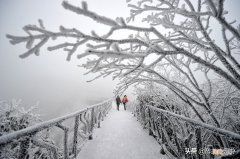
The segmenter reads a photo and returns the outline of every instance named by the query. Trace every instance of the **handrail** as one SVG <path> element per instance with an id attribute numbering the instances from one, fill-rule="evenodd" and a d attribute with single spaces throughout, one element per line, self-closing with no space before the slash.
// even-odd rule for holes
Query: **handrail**
<path id="1" fill-rule="evenodd" d="M 237 140 L 240 140 L 240 134 L 235 133 L 224 129 L 218 128 L 212 125 L 201 122 L 184 116 L 173 113 L 156 107 L 149 105 L 145 105 L 151 109 L 161 113 L 165 113 L 175 117 L 191 123 L 194 124 L 198 125 L 205 128 L 215 132 L 218 132 L 220 134 L 225 135 Z"/>
<path id="2" fill-rule="evenodd" d="M 81 123 L 82 122 L 85 122 L 81 120 L 89 121 L 84 124 L 86 124 L 89 135 L 89 139 L 92 139 L 92 134 L 93 128 L 95 124 L 98 124 L 98 127 L 100 127 L 100 120 L 108 113 L 111 108 L 111 105 L 112 99 L 109 99 L 102 102 L 88 107 L 64 116 L 45 121 L 37 124 L 18 131 L 5 135 L 0 137 L 0 147 L 2 147 L 7 144 L 12 142 L 15 140 L 25 136 L 30 136 L 30 139 L 31 138 L 39 132 L 45 129 L 47 129 L 56 126 L 60 128 L 64 131 L 65 134 L 64 139 L 65 137 L 64 150 L 64 157 L 65 159 L 69 158 L 69 152 L 67 152 L 67 145 L 68 128 L 60 123 L 67 120 L 71 118 L 75 118 L 74 135 L 74 139 L 73 148 L 75 152 L 74 156 L 76 157 L 77 153 L 76 146 L 78 130 L 79 124 L 79 119 Z M 90 114 L 88 116 L 88 118 L 86 114 Z M 59 158 L 56 156 L 55 154 L 55 158 Z M 43 144 L 37 144 L 40 145 L 45 145 Z M 22 156 L 21 154 L 18 156 Z M 25 152 L 23 153 L 26 153 L 26 149 Z M 54 147 L 53 144 L 52 147 Z M 17 157 L 20 158 L 22 157 Z"/>
<path id="3" fill-rule="evenodd" d="M 161 144 L 161 148 L 160 152 L 163 154 L 165 153 L 169 156 L 174 159 L 179 158 L 188 158 L 195 157 L 200 159 L 204 159 L 213 158 L 213 154 L 212 149 L 217 150 L 213 152 L 224 152 L 226 149 L 227 154 L 224 153 L 219 156 L 220 158 L 224 158 L 224 156 L 235 156 L 240 155 L 240 149 L 239 151 L 240 141 L 240 134 L 235 133 L 227 130 L 216 127 L 215 126 L 192 119 L 179 114 L 168 111 L 151 105 L 145 104 L 135 104 L 132 108 L 133 114 L 137 117 L 139 122 L 143 125 L 143 127 L 148 129 L 150 135 L 154 136 L 157 141 Z M 191 153 L 191 149 L 193 150 Z"/>

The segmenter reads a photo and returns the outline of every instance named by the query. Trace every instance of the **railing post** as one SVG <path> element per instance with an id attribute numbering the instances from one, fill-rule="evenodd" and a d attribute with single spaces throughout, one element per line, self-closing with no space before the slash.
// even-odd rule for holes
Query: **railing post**
<path id="1" fill-rule="evenodd" d="M 98 124 L 98 128 L 100 128 L 101 124 L 100 125 L 102 114 L 102 112 L 100 112 L 97 118 Z"/>
<path id="2" fill-rule="evenodd" d="M 68 137 L 68 129 L 65 129 L 64 132 L 64 158 L 67 159 L 68 159 L 68 154 L 69 156 L 68 151 L 68 143 L 67 145 Z"/>
<path id="3" fill-rule="evenodd" d="M 91 116 L 90 127 L 90 131 L 89 140 L 92 140 L 93 138 L 92 134 L 94 126 L 94 108 L 92 108 L 91 111 Z"/>
<path id="4" fill-rule="evenodd" d="M 153 133 L 151 129 L 151 124 L 152 126 L 151 121 L 151 112 L 150 108 L 148 108 L 148 112 L 149 120 L 149 135 L 153 135 Z"/>
<path id="5" fill-rule="evenodd" d="M 146 122 L 145 113 L 145 109 L 141 104 L 140 106 L 140 111 L 141 119 L 143 126 L 144 130 L 146 127 Z"/>
<path id="6" fill-rule="evenodd" d="M 97 112 L 95 112 L 94 125 L 97 124 L 98 124 L 98 119 L 99 107 L 98 107 L 94 110 Z"/>
<path id="7" fill-rule="evenodd" d="M 73 145 L 72 154 L 73 152 L 75 159 L 77 156 L 77 141 L 78 133 L 79 121 L 80 115 L 77 115 L 75 118 L 74 134 L 73 139 Z"/>
<path id="8" fill-rule="evenodd" d="M 85 111 L 84 113 L 80 115 L 80 120 L 84 126 L 83 130 L 86 135 L 89 131 L 88 128 L 89 130 L 88 125 L 88 119 L 87 121 L 86 116 L 87 112 Z"/>
<path id="9" fill-rule="evenodd" d="M 153 131 L 152 131 L 154 139 L 156 136 L 156 130 L 155 121 L 156 113 L 157 112 L 153 111 L 152 116 L 153 116 L 152 123 L 152 127 Z"/>
<path id="10" fill-rule="evenodd" d="M 68 149 L 68 143 L 67 145 L 68 138 L 68 133 L 69 129 L 66 127 L 60 124 L 56 125 L 64 131 L 64 159 L 68 159 L 69 158 Z"/>
<path id="11" fill-rule="evenodd" d="M 20 143 L 20 148 L 19 152 L 18 159 L 25 159 L 29 157 L 27 157 L 28 155 L 28 150 L 30 143 L 30 136 L 29 138 L 28 136 L 24 138 Z"/>

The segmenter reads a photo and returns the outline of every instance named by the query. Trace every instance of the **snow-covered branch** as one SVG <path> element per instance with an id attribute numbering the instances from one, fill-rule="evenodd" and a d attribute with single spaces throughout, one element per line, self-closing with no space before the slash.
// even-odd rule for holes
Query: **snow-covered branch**
<path id="1" fill-rule="evenodd" d="M 62 4 L 65 9 L 69 10 L 78 14 L 86 16 L 96 21 L 97 22 L 107 25 L 114 27 L 120 26 L 118 24 L 118 23 L 111 19 L 103 16 L 101 16 L 95 13 L 88 10 L 87 3 L 83 1 L 82 4 L 82 8 L 77 7 L 73 5 L 66 1 L 62 1 L 64 2 Z"/>

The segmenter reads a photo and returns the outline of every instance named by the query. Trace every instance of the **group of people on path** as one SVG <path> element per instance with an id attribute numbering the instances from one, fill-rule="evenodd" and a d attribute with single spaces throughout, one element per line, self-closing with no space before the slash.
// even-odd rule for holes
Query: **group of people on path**
<path id="1" fill-rule="evenodd" d="M 117 110 L 119 111 L 119 107 L 122 102 L 124 106 L 124 110 L 126 110 L 126 104 L 128 101 L 128 99 L 126 95 L 125 94 L 122 100 L 121 99 L 119 95 L 116 97 Z"/>

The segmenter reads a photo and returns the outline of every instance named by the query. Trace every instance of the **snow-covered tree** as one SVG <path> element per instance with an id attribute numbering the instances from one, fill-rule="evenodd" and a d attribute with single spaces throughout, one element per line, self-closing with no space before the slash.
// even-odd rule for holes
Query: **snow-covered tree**
<path id="1" fill-rule="evenodd" d="M 49 51 L 60 49 L 64 49 L 68 53 L 67 60 L 70 60 L 72 55 L 77 52 L 78 46 L 85 45 L 89 48 L 83 53 L 78 55 L 78 59 L 90 55 L 97 55 L 97 59 L 91 59 L 84 67 L 91 69 L 90 72 L 100 72 L 100 76 L 114 74 L 114 77 L 120 76 L 120 77 L 134 73 L 137 77 L 160 62 L 170 58 L 181 62 L 187 67 L 194 62 L 198 67 L 206 71 L 212 71 L 223 77 L 240 90 L 240 77 L 239 73 L 240 69 L 239 63 L 233 55 L 239 48 L 239 42 L 240 38 L 239 27 L 234 27 L 232 22 L 228 22 L 224 16 L 228 13 L 224 9 L 224 0 L 215 1 L 211 0 L 200 0 L 192 2 L 188 0 L 171 0 L 151 1 L 143 0 L 136 3 L 138 4 L 127 4 L 131 8 L 131 15 L 127 18 L 127 22 L 133 21 L 136 17 L 150 12 L 143 20 L 149 23 L 149 27 L 134 26 L 127 24 L 123 18 L 118 18 L 115 20 L 97 14 L 89 9 L 86 2 L 82 2 L 82 7 L 75 6 L 64 0 L 62 4 L 65 9 L 90 18 L 97 22 L 110 27 L 109 32 L 103 35 L 99 35 L 92 30 L 92 35 L 88 35 L 75 28 L 67 28 L 60 26 L 58 31 L 51 31 L 45 28 L 42 20 L 39 20 L 39 26 L 35 25 L 26 25 L 23 29 L 27 34 L 27 36 L 19 36 L 7 35 L 12 44 L 22 43 L 26 43 L 26 47 L 28 51 L 20 55 L 21 59 L 34 54 L 39 56 L 41 47 L 51 40 L 55 40 L 61 37 L 75 38 L 75 42 L 67 42 L 48 47 Z M 133 31 L 129 37 L 116 39 L 111 37 L 112 34 L 123 29 Z M 218 39 L 226 45 L 219 45 L 210 35 L 211 32 L 216 30 L 217 27 L 221 28 L 222 37 Z M 145 59 L 152 54 L 158 55 L 157 59 L 148 65 L 145 64 Z M 211 26 L 210 20 L 217 21 L 217 26 Z M 132 79 L 126 83 L 131 83 Z M 223 64 L 220 68 L 219 63 Z"/>
<path id="2" fill-rule="evenodd" d="M 134 113 L 144 128 L 149 128 L 149 134 L 154 136 L 161 145 L 162 147 L 161 153 L 167 153 L 176 157 L 183 157 L 190 158 L 197 155 L 193 153 L 186 153 L 186 150 L 193 147 L 198 149 L 197 152 L 202 151 L 202 158 L 208 159 L 210 153 L 208 145 L 211 145 L 215 148 L 228 148 L 236 151 L 240 145 L 239 141 L 229 137 L 223 136 L 219 136 L 218 131 L 211 131 L 203 128 L 199 129 L 200 124 L 193 124 L 197 121 L 199 121 L 199 115 L 205 123 L 212 123 L 207 113 L 204 110 L 197 107 L 196 111 L 200 114 L 197 114 L 180 98 L 174 93 L 165 87 L 163 86 L 157 85 L 152 82 L 146 82 L 143 86 L 137 87 L 137 91 L 138 96 L 135 104 Z M 222 79 L 219 79 L 213 83 L 213 96 L 210 101 L 212 102 L 211 106 L 213 110 L 212 113 L 218 119 L 223 130 L 228 130 L 231 132 L 240 133 L 239 124 L 240 126 L 239 119 L 238 110 L 236 106 L 240 101 L 239 91 L 233 88 L 231 84 Z M 155 112 L 149 109 L 148 105 L 160 108 L 162 110 L 167 111 L 167 113 L 163 113 Z M 183 116 L 195 121 L 189 122 L 185 122 L 181 117 Z M 169 114 L 172 113 L 180 115 L 179 119 Z M 233 155 L 237 157 L 237 154 Z"/>

